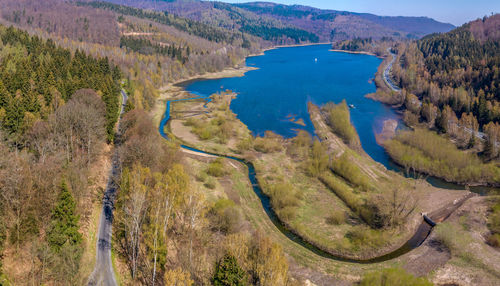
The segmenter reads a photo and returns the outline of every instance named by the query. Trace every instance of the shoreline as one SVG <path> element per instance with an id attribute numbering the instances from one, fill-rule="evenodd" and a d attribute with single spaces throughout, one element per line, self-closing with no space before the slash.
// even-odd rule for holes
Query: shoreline
<path id="1" fill-rule="evenodd" d="M 378 56 L 375 54 L 370 52 L 362 51 L 352 51 L 336 49 L 331 49 L 328 51 L 333 52 L 338 52 L 352 54 L 358 54 L 374 56 L 379 58 L 383 58 L 383 56 Z"/>
<path id="2" fill-rule="evenodd" d="M 244 61 L 246 61 L 247 58 L 252 57 L 261 56 L 265 55 L 265 52 L 282 48 L 286 48 L 303 47 L 311 46 L 326 45 L 332 45 L 332 42 L 323 42 L 321 43 L 310 43 L 304 44 L 284 45 L 278 45 L 267 48 L 262 49 L 260 53 L 252 54 L 248 55 L 245 59 Z"/>

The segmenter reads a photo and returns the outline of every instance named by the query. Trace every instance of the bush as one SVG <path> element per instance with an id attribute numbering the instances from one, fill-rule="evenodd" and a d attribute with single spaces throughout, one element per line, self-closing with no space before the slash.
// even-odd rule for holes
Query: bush
<path id="1" fill-rule="evenodd" d="M 242 153 L 249 150 L 253 147 L 253 137 L 248 137 L 248 138 L 240 140 L 237 144 L 236 148 L 239 153 Z"/>
<path id="2" fill-rule="evenodd" d="M 496 247 L 500 247 L 500 199 L 497 198 L 495 203 L 491 209 L 491 213 L 489 214 L 488 223 L 488 227 L 492 233 L 488 239 L 488 243 L 493 246 Z"/>
<path id="3" fill-rule="evenodd" d="M 404 269 L 398 268 L 388 268 L 381 271 L 371 272 L 365 274 L 360 284 L 362 286 L 384 286 L 394 285 L 417 286 L 430 286 L 434 285 L 425 278 L 418 278 L 408 273 Z"/>
<path id="4" fill-rule="evenodd" d="M 311 149 L 310 157 L 307 163 L 307 171 L 309 175 L 313 177 L 317 177 L 327 169 L 329 161 L 329 157 L 323 145 L 317 140 L 315 140 Z"/>
<path id="5" fill-rule="evenodd" d="M 488 237 L 488 244 L 489 244 L 494 247 L 500 247 L 500 234 L 496 233 L 497 234 L 493 234 Z"/>
<path id="6" fill-rule="evenodd" d="M 343 100 L 340 104 L 329 103 L 323 107 L 327 114 L 327 123 L 335 134 L 342 138 L 344 142 L 352 147 L 360 146 L 360 141 L 356 132 L 350 121 L 350 112 L 345 100 Z"/>
<path id="7" fill-rule="evenodd" d="M 373 188 L 368 177 L 361 170 L 356 164 L 352 162 L 347 153 L 345 153 L 338 158 L 333 160 L 331 166 L 332 170 L 339 175 L 355 186 L 356 186 L 362 191 L 369 191 Z"/>
<path id="8" fill-rule="evenodd" d="M 291 184 L 287 183 L 277 183 L 265 189 L 269 189 L 268 194 L 271 198 L 271 204 L 273 208 L 277 213 L 281 219 L 288 220 L 292 220 L 295 216 L 296 208 L 299 204 L 301 199 L 301 195 Z"/>
<path id="9" fill-rule="evenodd" d="M 282 150 L 282 139 L 280 136 L 268 131 L 265 135 L 264 137 L 257 137 L 254 141 L 254 149 L 259 152 L 265 153 L 269 153 L 278 152 Z"/>
<path id="10" fill-rule="evenodd" d="M 433 132 L 422 129 L 416 129 L 413 131 L 407 131 L 401 132 L 392 140 L 388 140 L 383 144 L 391 158 L 404 167 L 446 179 L 450 181 L 466 183 L 477 182 L 491 182 L 495 183 L 500 182 L 500 169 L 492 163 L 486 164 L 481 161 L 477 155 L 461 151 L 451 142 L 447 139 Z"/>
<path id="11" fill-rule="evenodd" d="M 235 203 L 231 200 L 222 198 L 218 200 L 215 204 L 210 210 L 211 224 L 212 228 L 223 233 L 228 234 L 237 232 L 241 223 L 241 215 L 237 208 L 235 207 Z"/>
<path id="12" fill-rule="evenodd" d="M 209 165 L 207 170 L 207 174 L 214 177 L 221 177 L 227 174 L 224 167 L 223 160 L 222 158 L 217 158 L 216 160 L 212 161 Z"/>
<path id="13" fill-rule="evenodd" d="M 247 285 L 247 275 L 245 271 L 239 266 L 235 257 L 231 255 L 227 254 L 222 259 L 217 262 L 213 279 L 212 281 L 214 286 L 240 286 Z"/>
<path id="14" fill-rule="evenodd" d="M 203 182 L 203 183 L 207 181 L 208 177 L 207 173 L 204 171 L 200 171 L 196 176 L 196 180 L 199 182 Z"/>
<path id="15" fill-rule="evenodd" d="M 329 173 L 325 172 L 319 177 L 322 182 L 332 191 L 348 206 L 355 211 L 359 210 L 360 204 L 360 199 L 354 194 L 352 189 L 341 180 Z"/>
<path id="16" fill-rule="evenodd" d="M 213 178 L 209 178 L 207 182 L 205 182 L 204 186 L 209 189 L 215 189 L 216 185 L 216 184 Z"/>
<path id="17" fill-rule="evenodd" d="M 452 253 L 458 254 L 457 253 L 461 252 L 461 246 L 464 242 L 457 230 L 454 226 L 448 223 L 439 223 L 434 229 L 435 237 L 436 241 L 440 242 L 444 246 Z"/>
<path id="18" fill-rule="evenodd" d="M 376 248 L 382 246 L 387 239 L 387 235 L 383 232 L 378 230 L 371 229 L 370 227 L 364 226 L 359 225 L 354 227 L 345 234 L 345 237 L 351 242 L 353 250 L 359 250 L 365 248 Z"/>
<path id="19" fill-rule="evenodd" d="M 327 218 L 326 220 L 328 224 L 333 225 L 339 225 L 345 223 L 346 217 L 346 215 L 344 211 L 340 210 L 334 210 Z"/>

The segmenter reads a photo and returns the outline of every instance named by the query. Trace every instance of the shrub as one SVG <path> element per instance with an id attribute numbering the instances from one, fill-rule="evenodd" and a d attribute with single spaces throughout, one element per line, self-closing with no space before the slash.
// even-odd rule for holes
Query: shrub
<path id="1" fill-rule="evenodd" d="M 332 161 L 331 167 L 333 171 L 342 177 L 355 186 L 359 187 L 360 191 L 368 191 L 373 188 L 368 177 L 361 170 L 356 164 L 352 162 L 346 152 L 343 155 L 336 159 Z"/>
<path id="2" fill-rule="evenodd" d="M 296 207 L 300 204 L 301 195 L 291 184 L 287 183 L 276 183 L 278 184 L 271 185 L 265 189 L 269 189 L 268 194 L 271 198 L 271 204 L 273 208 L 278 214 L 282 219 L 287 220 L 293 219 L 295 216 Z"/>
<path id="3" fill-rule="evenodd" d="M 493 246 L 496 247 L 500 247 L 500 199 L 497 198 L 495 203 L 491 209 L 491 212 L 488 219 L 488 227 L 491 231 L 492 233 L 488 239 L 488 243 Z"/>
<path id="4" fill-rule="evenodd" d="M 328 224 L 333 225 L 339 225 L 345 223 L 346 215 L 344 211 L 340 210 L 335 210 L 331 212 L 331 213 L 327 218 L 326 220 Z"/>
<path id="5" fill-rule="evenodd" d="M 245 271 L 239 266 L 235 257 L 231 255 L 227 254 L 222 259 L 217 262 L 213 279 L 212 278 L 213 285 L 218 286 L 240 286 L 247 285 L 247 275 Z"/>
<path id="6" fill-rule="evenodd" d="M 488 237 L 488 244 L 489 244 L 494 247 L 500 247 L 500 234 L 496 233 L 497 234 L 493 234 Z"/>
<path id="7" fill-rule="evenodd" d="M 402 268 L 388 268 L 381 271 L 371 272 L 365 274 L 360 284 L 362 286 L 377 286 L 394 285 L 417 286 L 430 286 L 434 285 L 425 278 L 418 278 L 408 273 Z"/>
<path id="8" fill-rule="evenodd" d="M 212 228 L 226 234 L 234 233 L 238 230 L 241 223 L 241 215 L 237 208 L 235 208 L 235 203 L 231 200 L 223 198 L 218 200 L 210 210 L 211 224 Z"/>
<path id="9" fill-rule="evenodd" d="M 486 164 L 481 161 L 477 155 L 461 151 L 450 141 L 434 132 L 422 129 L 416 129 L 413 131 L 405 131 L 401 132 L 392 140 L 385 141 L 384 145 L 389 155 L 398 163 L 408 169 L 412 169 L 456 182 L 500 182 L 500 169 L 492 163 Z"/>
<path id="10" fill-rule="evenodd" d="M 352 147 L 359 146 L 360 142 L 358 137 L 356 131 L 352 125 L 350 119 L 350 112 L 345 100 L 343 100 L 340 104 L 329 103 L 323 107 L 327 114 L 327 124 L 329 125 L 333 132 L 343 139 L 344 142 Z"/>
<path id="11" fill-rule="evenodd" d="M 322 182 L 342 200 L 348 206 L 355 211 L 359 210 L 360 204 L 360 199 L 354 194 L 352 189 L 341 180 L 329 173 L 325 172 L 319 177 Z"/>
<path id="12" fill-rule="evenodd" d="M 253 137 L 248 137 L 248 138 L 240 140 L 237 144 L 236 148 L 239 153 L 242 153 L 249 150 L 253 147 Z"/>
<path id="13" fill-rule="evenodd" d="M 453 253 L 457 253 L 461 252 L 461 246 L 464 242 L 463 239 L 454 226 L 448 223 L 439 223 L 434 229 L 435 235 L 435 239 L 447 248 Z"/>
<path id="14" fill-rule="evenodd" d="M 223 159 L 221 158 L 217 158 L 216 160 L 212 161 L 209 165 L 207 170 L 207 174 L 214 177 L 221 177 L 225 175 L 226 173 L 225 168 L 224 170 Z"/>
<path id="15" fill-rule="evenodd" d="M 310 157 L 307 163 L 307 171 L 310 176 L 316 177 L 325 171 L 328 166 L 329 158 L 327 153 L 323 145 L 317 140 L 315 140 L 311 149 Z"/>
<path id="16" fill-rule="evenodd" d="M 200 182 L 206 182 L 208 178 L 208 176 L 206 172 L 204 171 L 200 171 L 196 176 L 196 180 Z"/>
<path id="17" fill-rule="evenodd" d="M 382 231 L 371 229 L 370 227 L 366 226 L 359 225 L 354 227 L 345 234 L 345 237 L 351 242 L 353 250 L 359 250 L 365 248 L 374 248 L 382 246 L 387 239 L 387 234 Z"/>
<path id="18" fill-rule="evenodd" d="M 254 141 L 254 149 L 259 152 L 265 153 L 269 153 L 278 152 L 282 150 L 282 139 L 280 136 L 268 131 L 266 133 L 264 137 L 257 137 Z"/>
<path id="19" fill-rule="evenodd" d="M 382 219 L 378 209 L 373 203 L 367 203 L 356 195 L 351 188 L 340 179 L 329 173 L 326 172 L 319 176 L 320 181 L 324 184 L 340 198 L 348 207 L 359 215 L 366 223 L 375 228 L 380 228 L 382 224 L 383 219 Z"/>
<path id="20" fill-rule="evenodd" d="M 213 178 L 209 178 L 207 182 L 205 182 L 204 186 L 209 189 L 215 189 L 216 185 L 214 180 Z"/>

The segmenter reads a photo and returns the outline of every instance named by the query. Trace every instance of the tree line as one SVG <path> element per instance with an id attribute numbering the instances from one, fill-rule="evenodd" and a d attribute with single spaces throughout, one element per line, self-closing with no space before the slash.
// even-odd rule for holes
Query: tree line
<path id="1" fill-rule="evenodd" d="M 405 121 L 411 125 L 416 125 L 420 124 L 443 133 L 449 134 L 452 138 L 457 139 L 457 145 L 461 148 L 475 148 L 480 151 L 484 151 L 486 159 L 495 159 L 498 155 L 498 124 L 500 120 L 500 37 L 486 37 L 484 33 L 499 20 L 500 15 L 496 15 L 467 24 L 448 33 L 431 35 L 413 43 L 402 43 L 397 46 L 398 57 L 392 71 L 395 81 L 404 89 L 399 102 L 405 106 Z M 474 30 L 470 27 L 479 25 L 483 28 Z M 481 137 L 487 141 L 480 145 Z M 485 132 L 484 137 L 479 131 Z"/>
<path id="2" fill-rule="evenodd" d="M 144 54 L 159 54 L 169 56 L 173 59 L 177 59 L 179 61 L 186 62 L 191 54 L 191 50 L 188 45 L 186 48 L 181 47 L 177 47 L 173 44 L 166 45 L 162 45 L 154 43 L 150 40 L 141 38 L 126 36 L 122 36 L 120 39 L 120 47 L 129 49 L 135 52 L 138 52 Z"/>

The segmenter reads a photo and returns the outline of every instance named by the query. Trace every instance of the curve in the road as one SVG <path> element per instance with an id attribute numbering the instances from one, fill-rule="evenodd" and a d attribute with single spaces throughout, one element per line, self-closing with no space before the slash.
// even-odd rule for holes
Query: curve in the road
<path id="1" fill-rule="evenodd" d="M 433 226 L 430 225 L 423 219 L 415 234 L 402 246 L 394 251 L 380 256 L 368 259 L 360 259 L 339 255 L 333 254 L 317 246 L 310 243 L 286 227 L 282 221 L 278 217 L 271 206 L 270 199 L 262 190 L 257 179 L 255 169 L 253 163 L 246 160 L 232 156 L 203 151 L 186 145 L 181 145 L 182 148 L 191 152 L 225 158 L 245 164 L 248 169 L 248 177 L 254 191 L 259 198 L 264 209 L 269 218 L 281 233 L 294 242 L 320 256 L 338 261 L 362 264 L 368 264 L 381 262 L 393 259 L 407 253 L 413 249 L 421 245 L 429 235 Z M 170 111 L 172 102 L 202 99 L 209 101 L 211 97 L 200 96 L 196 97 L 166 101 L 166 109 L 162 120 L 159 126 L 159 132 L 161 136 L 167 140 L 171 140 L 165 132 L 165 128 L 170 120 L 171 116 Z M 435 220 L 439 220 L 439 217 L 430 216 Z M 460 206 L 468 197 L 459 202 Z"/>
<path id="2" fill-rule="evenodd" d="M 383 74 L 383 78 L 386 84 L 392 91 L 396 92 L 400 92 L 401 90 L 401 88 L 396 85 L 390 78 L 389 76 L 393 65 L 396 59 L 396 56 L 389 48 L 388 51 L 392 58 L 391 60 L 385 69 Z"/>

